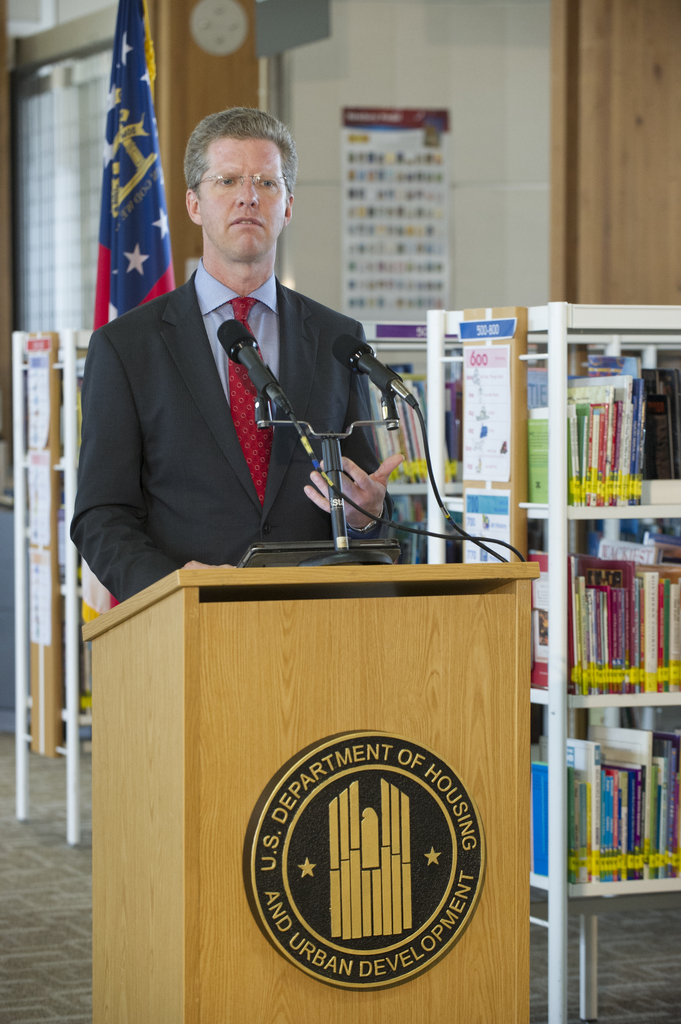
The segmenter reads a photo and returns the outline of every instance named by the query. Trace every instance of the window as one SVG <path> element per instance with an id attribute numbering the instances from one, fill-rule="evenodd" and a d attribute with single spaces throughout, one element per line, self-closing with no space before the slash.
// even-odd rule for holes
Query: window
<path id="1" fill-rule="evenodd" d="M 104 137 L 112 53 L 108 50 L 81 58 L 73 58 L 46 65 L 18 78 L 16 94 L 16 202 L 15 219 L 18 258 L 17 279 L 17 329 L 31 331 L 91 328 L 93 320 L 97 262 Z"/>

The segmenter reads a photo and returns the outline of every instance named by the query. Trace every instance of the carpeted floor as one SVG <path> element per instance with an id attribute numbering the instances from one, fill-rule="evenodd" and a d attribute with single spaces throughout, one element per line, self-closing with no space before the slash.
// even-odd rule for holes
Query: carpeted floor
<path id="1" fill-rule="evenodd" d="M 65 762 L 30 756 L 31 797 L 31 821 L 20 825 L 14 818 L 14 743 L 12 735 L 0 733 L 0 1024 L 91 1024 L 91 895 L 90 758 L 83 756 L 83 843 L 79 849 L 68 848 L 65 841 Z M 678 1024 L 681 1020 L 681 912 L 656 911 L 633 915 L 611 914 L 599 918 L 599 1020 L 604 1024 Z M 531 925 L 531 983 L 530 1024 L 546 1023 L 547 930 Z M 575 918 L 570 927 L 569 1024 L 578 1023 L 578 924 Z"/>

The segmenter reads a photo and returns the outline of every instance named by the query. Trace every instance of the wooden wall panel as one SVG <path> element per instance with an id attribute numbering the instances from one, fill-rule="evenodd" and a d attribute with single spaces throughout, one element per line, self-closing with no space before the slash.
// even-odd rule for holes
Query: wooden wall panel
<path id="1" fill-rule="evenodd" d="M 552 214 L 552 299 L 588 303 L 677 304 L 681 299 L 681 136 L 678 127 L 681 110 L 681 5 L 675 0 L 556 0 L 554 7 L 553 65 Z"/>
<path id="2" fill-rule="evenodd" d="M 213 56 L 200 49 L 191 36 L 189 18 L 197 0 L 152 0 L 149 5 L 151 25 L 156 54 L 157 72 L 155 102 L 168 209 L 176 283 L 181 285 L 185 278 L 185 259 L 200 257 L 202 252 L 201 229 L 191 222 L 186 212 L 183 158 L 187 141 L 194 127 L 207 114 L 232 106 L 258 106 L 258 62 L 255 51 L 255 0 L 239 0 L 247 15 L 250 25 L 246 40 L 239 50 L 227 56 Z"/>

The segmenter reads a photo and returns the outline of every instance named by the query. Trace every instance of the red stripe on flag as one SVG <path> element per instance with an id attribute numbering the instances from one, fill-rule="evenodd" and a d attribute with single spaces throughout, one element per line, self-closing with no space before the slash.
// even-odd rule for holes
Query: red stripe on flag
<path id="1" fill-rule="evenodd" d="M 174 289 L 175 287 L 173 264 L 171 262 L 166 270 L 144 298 L 141 304 L 143 304 Z"/>
<path id="2" fill-rule="evenodd" d="M 110 280 L 111 256 L 111 251 L 100 244 L 99 247 L 96 286 L 94 321 L 94 330 L 109 322 Z"/>

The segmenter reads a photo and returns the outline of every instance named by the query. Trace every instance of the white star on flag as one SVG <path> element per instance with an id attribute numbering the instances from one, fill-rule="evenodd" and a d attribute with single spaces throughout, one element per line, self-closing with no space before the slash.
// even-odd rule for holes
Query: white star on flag
<path id="1" fill-rule="evenodd" d="M 104 165 L 105 169 L 113 159 L 114 153 L 114 148 L 113 143 L 109 143 L 109 142 L 105 140 L 103 153 Z"/>
<path id="2" fill-rule="evenodd" d="M 166 213 L 164 210 L 160 210 L 160 215 L 158 221 L 152 222 L 153 226 L 157 226 L 161 232 L 161 238 L 163 239 L 168 232 L 168 221 Z"/>
<path id="3" fill-rule="evenodd" d="M 132 51 L 134 47 L 128 46 L 127 41 L 127 32 L 123 32 L 123 39 L 121 55 L 121 59 L 123 66 L 127 66 L 127 53 Z"/>
<path id="4" fill-rule="evenodd" d="M 151 82 L 148 69 L 145 69 L 145 73 L 141 76 L 140 81 L 146 82 L 149 86 L 151 89 Z"/>
<path id="5" fill-rule="evenodd" d="M 111 110 L 115 108 L 116 104 L 116 86 L 112 85 L 111 89 L 107 95 L 107 113 Z"/>
<path id="6" fill-rule="evenodd" d="M 149 257 L 148 255 L 141 254 L 139 244 L 137 243 L 132 253 L 124 252 L 124 256 L 128 259 L 129 263 L 126 272 L 127 273 L 131 272 L 134 268 L 141 276 L 144 273 L 143 264 Z"/>

